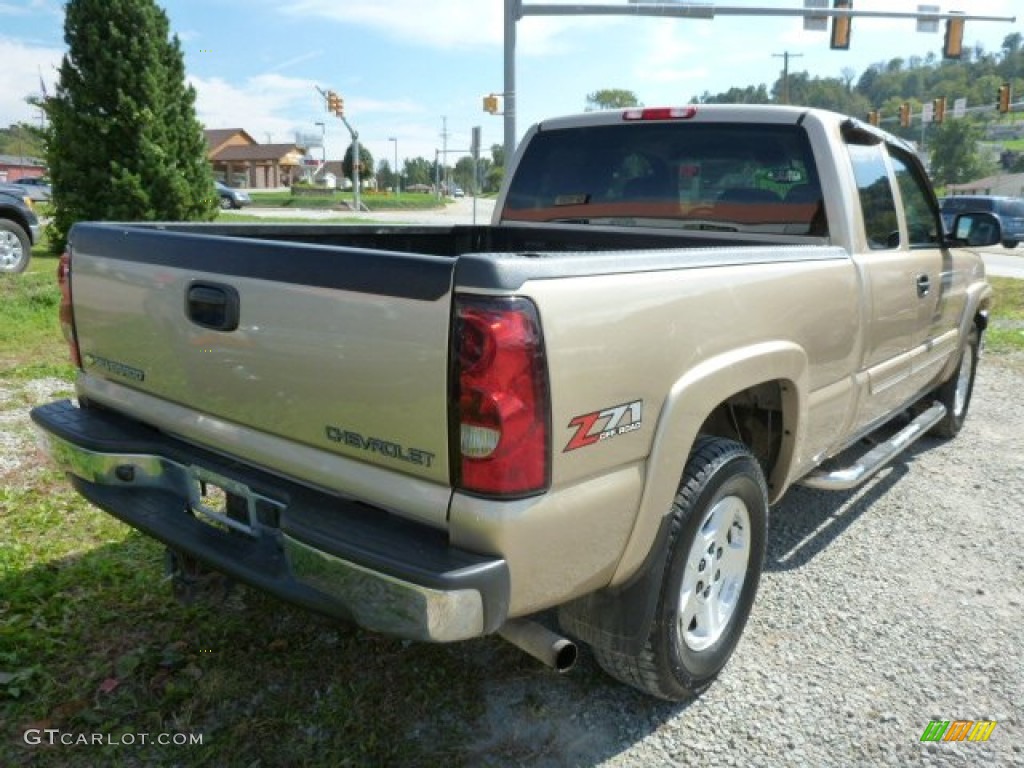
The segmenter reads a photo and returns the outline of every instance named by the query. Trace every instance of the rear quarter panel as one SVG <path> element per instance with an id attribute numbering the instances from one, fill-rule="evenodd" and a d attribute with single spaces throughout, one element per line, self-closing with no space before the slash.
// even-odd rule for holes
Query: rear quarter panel
<path id="1" fill-rule="evenodd" d="M 529 569 L 530 596 L 513 594 L 513 609 L 536 609 L 565 600 L 566 585 L 577 582 L 576 594 L 628 578 L 649 550 L 662 517 L 669 511 L 693 438 L 710 411 L 731 394 L 763 381 L 790 380 L 793 410 L 789 466 L 796 466 L 837 438 L 849 415 L 861 304 L 856 272 L 842 249 L 791 249 L 802 258 L 787 262 L 787 247 L 715 251 L 721 266 L 530 281 L 517 292 L 534 300 L 539 307 L 551 377 L 553 474 L 549 494 L 508 507 L 455 494 L 449 532 L 459 544 L 507 555 L 516 585 L 516 569 Z M 695 261 L 707 255 L 693 250 Z M 812 252 L 822 260 L 806 260 Z"/>

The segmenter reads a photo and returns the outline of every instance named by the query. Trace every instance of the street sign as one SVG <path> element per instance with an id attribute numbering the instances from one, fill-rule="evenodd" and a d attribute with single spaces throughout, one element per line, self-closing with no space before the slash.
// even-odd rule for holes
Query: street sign
<path id="1" fill-rule="evenodd" d="M 804 30 L 809 31 L 827 31 L 828 27 L 828 16 L 804 15 Z M 829 0 L 804 0 L 804 7 L 808 9 L 827 9 Z"/>
<path id="2" fill-rule="evenodd" d="M 927 33 L 937 33 L 939 30 L 939 20 L 937 16 L 933 17 L 926 17 L 917 19 L 917 31 Z M 938 14 L 941 8 L 936 5 L 918 5 L 917 9 L 919 13 L 926 14 Z"/>
<path id="3" fill-rule="evenodd" d="M 925 102 L 922 106 L 921 118 L 923 123 L 930 123 L 933 121 L 934 113 L 934 105 L 930 102 Z"/>
<path id="4" fill-rule="evenodd" d="M 956 118 L 962 118 L 966 116 L 967 104 L 967 98 L 958 98 L 954 100 L 953 117 Z"/>

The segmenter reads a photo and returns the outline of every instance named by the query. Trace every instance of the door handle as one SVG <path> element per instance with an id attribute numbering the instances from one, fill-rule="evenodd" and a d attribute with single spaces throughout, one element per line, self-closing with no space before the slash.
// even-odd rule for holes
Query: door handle
<path id="1" fill-rule="evenodd" d="M 927 274 L 922 274 L 917 277 L 916 284 L 917 294 L 919 298 L 923 298 L 929 295 L 930 291 L 930 280 Z"/>
<path id="2" fill-rule="evenodd" d="M 190 285 L 186 293 L 185 312 L 190 321 L 202 327 L 225 332 L 238 329 L 240 314 L 240 300 L 237 290 L 232 286 L 214 283 L 195 282 Z"/>

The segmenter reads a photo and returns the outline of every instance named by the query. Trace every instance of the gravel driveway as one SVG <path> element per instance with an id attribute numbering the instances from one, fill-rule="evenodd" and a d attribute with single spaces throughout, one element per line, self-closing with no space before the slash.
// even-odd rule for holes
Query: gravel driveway
<path id="1" fill-rule="evenodd" d="M 581 766 L 725 766 L 1024 765 L 1024 433 L 1024 371 L 1004 361 L 986 358 L 980 369 L 971 412 L 963 432 L 952 442 L 923 438 L 908 455 L 859 490 L 836 494 L 795 487 L 773 511 L 765 574 L 744 639 L 720 679 L 701 698 L 684 706 L 657 702 L 605 681 L 586 652 L 579 668 L 561 679 L 541 672 L 510 687 L 506 682 L 492 688 L 480 742 L 472 747 L 471 763 L 482 765 Z M 929 720 L 996 720 L 989 742 L 920 743 Z"/>
<path id="2" fill-rule="evenodd" d="M 682 705 L 654 701 L 604 677 L 586 651 L 577 669 L 561 677 L 527 660 L 500 640 L 488 639 L 450 647 L 483 687 L 484 713 L 470 730 L 478 736 L 457 757 L 473 766 L 725 766 L 1024 765 L 1024 507 L 1024 360 L 985 359 L 965 430 L 951 443 L 925 438 L 908 455 L 857 491 L 835 495 L 796 487 L 773 512 L 765 576 L 745 636 L 719 681 L 696 701 Z M 0 390 L 0 445 L 7 466 L 0 466 L 0 476 L 8 483 L 20 474 L 16 457 L 32 454 L 26 408 L 69 389 L 63 381 L 43 380 Z M 997 720 L 988 743 L 920 743 L 930 720 Z M 468 716 L 457 711 L 439 712 L 436 721 L 410 724 L 409 733 L 430 734 Z M 511 659 L 523 673 L 493 672 Z"/>

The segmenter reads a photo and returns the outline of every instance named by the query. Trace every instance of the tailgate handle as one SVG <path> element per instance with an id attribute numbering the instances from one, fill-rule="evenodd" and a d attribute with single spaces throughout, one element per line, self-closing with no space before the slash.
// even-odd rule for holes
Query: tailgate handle
<path id="1" fill-rule="evenodd" d="M 186 314 L 192 322 L 205 328 L 222 331 L 233 331 L 239 326 L 240 300 L 237 290 L 232 286 L 214 283 L 196 282 L 189 286 L 186 298 Z"/>

